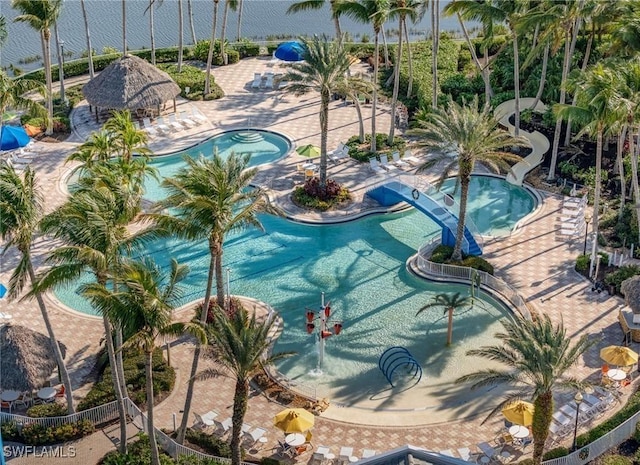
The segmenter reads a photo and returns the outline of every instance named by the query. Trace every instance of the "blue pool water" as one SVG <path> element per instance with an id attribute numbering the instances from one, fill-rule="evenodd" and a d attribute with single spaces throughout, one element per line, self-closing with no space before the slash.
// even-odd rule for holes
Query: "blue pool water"
<path id="1" fill-rule="evenodd" d="M 229 235 L 224 248 L 224 266 L 230 268 L 230 290 L 232 294 L 249 296 L 268 303 L 280 313 L 284 320 L 284 331 L 276 343 L 275 351 L 293 351 L 298 354 L 279 363 L 278 369 L 295 382 L 313 386 L 318 395 L 326 395 L 346 404 L 358 404 L 387 389 L 388 384 L 377 368 L 378 358 L 387 347 L 404 345 L 423 366 L 426 375 L 420 385 L 435 393 L 462 374 L 476 369 L 478 361 L 464 356 L 467 349 L 494 342 L 493 334 L 501 328 L 500 321 L 510 312 L 485 294 L 473 308 L 456 313 L 454 328 L 454 345 L 445 349 L 447 321 L 441 309 L 425 312 L 416 318 L 415 313 L 437 293 L 452 292 L 470 293 L 467 286 L 426 282 L 406 272 L 405 262 L 420 246 L 441 232 L 425 215 L 413 210 L 401 213 L 372 216 L 348 223 L 319 226 L 304 225 L 268 215 L 259 216 L 265 231 L 250 230 Z M 168 267 L 171 256 L 190 266 L 191 271 L 184 285 L 183 304 L 203 297 L 210 256 L 205 242 L 193 243 L 175 240 L 163 240 L 148 245 L 145 255 Z M 316 337 L 305 333 L 305 307 L 317 309 L 322 291 L 333 308 L 333 317 L 343 321 L 344 328 L 341 334 L 328 339 L 322 377 L 316 377 L 311 373 L 316 367 L 318 357 Z M 77 286 L 56 290 L 57 297 L 65 304 L 84 313 L 96 314 L 76 292 Z M 179 156 L 175 155 L 153 161 L 163 177 L 175 173 L 181 164 Z M 151 193 L 155 199 L 159 192 L 155 186 Z"/>

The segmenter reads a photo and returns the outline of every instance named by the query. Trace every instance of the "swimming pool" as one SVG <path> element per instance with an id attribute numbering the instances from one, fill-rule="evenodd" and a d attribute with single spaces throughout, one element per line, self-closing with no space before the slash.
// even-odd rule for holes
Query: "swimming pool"
<path id="1" fill-rule="evenodd" d="M 230 290 L 232 294 L 249 296 L 268 303 L 280 313 L 284 320 L 284 330 L 276 344 L 274 351 L 294 351 L 298 355 L 280 362 L 277 368 L 296 384 L 312 386 L 318 396 L 326 396 L 339 403 L 373 409 L 384 403 L 386 409 L 437 408 L 443 404 L 459 405 L 478 395 L 462 389 L 443 401 L 442 386 L 451 387 L 457 376 L 475 370 L 478 361 L 464 356 L 469 348 L 494 343 L 493 334 L 501 327 L 500 320 L 510 315 L 510 311 L 486 295 L 481 296 L 483 303 L 457 313 L 454 319 L 454 344 L 445 349 L 447 321 L 441 309 L 425 312 L 416 318 L 415 313 L 437 293 L 470 292 L 467 286 L 426 282 L 410 274 L 405 268 L 405 261 L 423 244 L 441 232 L 423 213 L 412 210 L 400 213 L 371 216 L 347 223 L 318 226 L 306 225 L 267 215 L 260 215 L 265 231 L 250 230 L 229 235 L 225 244 L 224 265 L 230 269 Z M 208 269 L 209 255 L 206 242 L 193 243 L 170 239 L 148 244 L 145 256 L 151 256 L 162 266 L 168 267 L 171 256 L 190 266 L 191 271 L 184 285 L 183 304 L 202 298 Z M 423 380 L 410 391 L 420 393 L 421 404 L 397 395 L 388 400 L 389 385 L 377 367 L 378 358 L 385 349 L 394 345 L 405 345 L 425 370 Z M 342 333 L 327 340 L 325 358 L 320 378 L 313 375 L 318 356 L 316 339 L 305 331 L 305 307 L 318 308 L 322 291 L 331 302 L 333 317 L 345 322 Z M 95 314 L 89 305 L 76 293 L 77 285 L 55 291 L 61 302 L 84 313 Z M 175 155 L 153 162 L 164 177 L 179 169 L 180 158 Z"/>

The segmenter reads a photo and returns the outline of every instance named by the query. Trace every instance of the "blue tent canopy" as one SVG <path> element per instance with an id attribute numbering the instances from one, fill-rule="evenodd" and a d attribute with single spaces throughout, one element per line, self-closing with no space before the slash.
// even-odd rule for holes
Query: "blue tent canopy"
<path id="1" fill-rule="evenodd" d="M 8 126 L 4 125 L 1 129 L 0 138 L 0 150 L 11 150 L 26 146 L 31 140 L 22 126 Z"/>
<path id="2" fill-rule="evenodd" d="M 295 41 L 291 41 L 289 42 L 285 42 L 279 45 L 275 52 L 275 57 L 279 59 L 284 61 L 288 61 L 292 62 L 304 60 L 304 56 L 306 53 L 306 49 L 302 43 Z"/>

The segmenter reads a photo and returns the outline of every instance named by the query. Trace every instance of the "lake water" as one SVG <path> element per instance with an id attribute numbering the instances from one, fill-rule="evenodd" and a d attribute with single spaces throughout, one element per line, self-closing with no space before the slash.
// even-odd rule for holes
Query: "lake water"
<path id="1" fill-rule="evenodd" d="M 320 10 L 288 15 L 285 10 L 295 1 L 289 0 L 244 0 L 241 35 L 257 40 L 276 37 L 322 34 L 335 35 L 334 23 L 330 19 L 328 1 L 326 6 Z M 0 0 L 0 14 L 6 16 L 9 36 L 6 44 L 0 51 L 0 64 L 4 67 L 13 64 L 23 69 L 33 69 L 41 66 L 40 61 L 30 64 L 19 64 L 19 60 L 29 56 L 42 55 L 39 35 L 26 24 L 12 22 L 18 14 L 11 6 L 10 0 Z M 122 40 L 122 3 L 118 0 L 85 0 L 93 48 L 99 52 L 106 46 L 121 48 Z M 80 0 L 65 0 L 59 20 L 59 36 L 64 42 L 65 54 L 73 51 L 73 56 L 66 59 L 78 58 L 87 49 Z M 127 0 L 127 44 L 130 49 L 150 48 L 149 18 L 145 11 L 150 3 L 146 0 Z M 154 16 L 156 46 L 160 48 L 178 44 L 178 0 L 165 0 L 156 8 Z M 213 4 L 212 0 L 192 0 L 195 32 L 198 40 L 207 39 L 211 36 Z M 343 31 L 351 34 L 355 41 L 360 41 L 364 33 L 372 40 L 371 26 L 364 24 L 356 23 L 346 18 L 340 18 Z M 430 28 L 430 14 L 426 14 L 424 19 L 416 25 L 410 25 L 412 40 L 426 37 Z M 237 12 L 229 12 L 226 36 L 230 41 L 236 41 L 238 16 Z M 183 0 L 184 20 L 184 44 L 192 43 L 187 13 L 187 0 Z M 441 17 L 441 30 L 458 30 L 459 26 L 456 19 Z M 398 39 L 392 32 L 398 28 L 395 20 L 386 27 L 390 34 L 389 41 L 394 42 Z M 221 30 L 224 1 L 219 1 L 218 38 Z M 444 0 L 439 2 L 441 8 L 450 2 Z M 55 48 L 52 47 L 52 58 L 55 63 Z"/>

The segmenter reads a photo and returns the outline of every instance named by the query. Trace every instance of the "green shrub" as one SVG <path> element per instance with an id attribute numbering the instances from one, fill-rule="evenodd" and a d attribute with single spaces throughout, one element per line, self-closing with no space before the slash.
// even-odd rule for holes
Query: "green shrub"
<path id="1" fill-rule="evenodd" d="M 54 402 L 36 405 L 29 408 L 26 413 L 28 417 L 34 418 L 47 417 L 56 417 L 63 416 L 67 415 L 67 408 L 60 404 Z"/>
<path id="2" fill-rule="evenodd" d="M 549 460 L 569 455 L 570 452 L 568 448 L 560 446 L 553 449 L 551 449 L 544 453 L 543 457 L 543 461 Z"/>
<path id="3" fill-rule="evenodd" d="M 78 420 L 78 422 L 47 427 L 39 424 L 34 423 L 23 426 L 21 433 L 13 438 L 20 440 L 26 444 L 31 445 L 38 445 L 53 444 L 71 441 L 91 434 L 96 430 L 90 420 Z"/>
<path id="4" fill-rule="evenodd" d="M 576 260 L 575 270 L 580 273 L 585 273 L 588 271 L 590 264 L 590 257 L 587 253 L 587 255 L 580 255 Z"/>
<path id="5" fill-rule="evenodd" d="M 209 454 L 227 458 L 231 458 L 231 449 L 229 444 L 216 436 L 191 429 L 187 429 L 186 438 L 189 442 L 202 448 Z"/>
<path id="6" fill-rule="evenodd" d="M 98 462 L 102 465 L 147 465 L 151 463 L 151 454 L 148 436 L 141 433 L 138 436 L 138 440 L 130 444 L 128 449 L 128 453 L 123 455 L 116 451 L 109 452 Z M 160 458 L 161 465 L 175 465 L 175 461 L 161 451 Z M 203 463 L 193 458 L 188 462 L 182 462 L 196 465 L 200 465 Z"/>
<path id="7" fill-rule="evenodd" d="M 327 189 L 334 191 L 331 195 L 321 199 L 317 194 L 319 179 L 314 177 L 308 180 L 304 186 L 295 187 L 292 197 L 295 204 L 320 211 L 326 211 L 335 206 L 350 200 L 351 196 L 347 188 L 341 186 L 331 179 L 327 179 Z"/>
<path id="8" fill-rule="evenodd" d="M 157 67 L 168 73 L 181 89 L 181 95 L 185 98 L 192 100 L 202 100 L 205 83 L 205 74 L 198 68 L 188 65 L 183 65 L 180 74 L 177 70 L 177 65 L 173 64 L 170 65 L 164 64 Z M 224 96 L 223 90 L 216 84 L 213 76 L 210 77 L 210 94 L 207 95 L 207 100 L 211 100 L 220 98 Z M 186 87 L 190 87 L 189 94 L 186 93 Z"/>
<path id="9" fill-rule="evenodd" d="M 260 460 L 260 464 L 263 465 L 281 465 L 286 462 L 280 462 L 282 461 L 269 457 L 264 457 Z"/>
<path id="10" fill-rule="evenodd" d="M 494 267 L 488 262 L 484 259 L 480 257 L 474 256 L 468 256 L 461 261 L 459 265 L 463 266 L 476 269 L 487 273 L 493 275 L 494 273 Z"/>
<path id="11" fill-rule="evenodd" d="M 132 386 L 129 392 L 130 399 L 139 406 L 143 406 L 146 402 L 146 381 L 144 364 L 146 359 L 144 353 L 133 351 L 124 351 L 124 357 L 123 368 L 126 384 Z M 115 400 L 110 367 L 106 367 L 100 380 L 95 383 L 87 395 L 78 405 L 78 411 L 86 410 Z M 154 394 L 158 395 L 172 390 L 175 382 L 175 370 L 167 365 L 163 357 L 161 348 L 154 351 L 152 368 L 153 372 Z"/>
<path id="12" fill-rule="evenodd" d="M 352 158 L 361 162 L 368 162 L 369 158 L 376 155 L 370 152 L 371 136 L 370 134 L 365 134 L 365 143 L 361 144 L 358 135 L 350 137 L 346 144 L 349 148 L 349 156 Z M 390 146 L 387 142 L 387 134 L 377 133 L 376 136 L 376 145 L 377 153 L 386 153 L 390 154 L 394 151 L 404 152 L 407 142 L 399 137 L 394 137 L 394 141 Z"/>
<path id="13" fill-rule="evenodd" d="M 34 445 L 39 445 L 50 444 L 54 443 L 54 438 L 52 432 L 52 428 L 48 428 L 42 425 L 36 423 L 32 423 L 23 426 L 21 433 L 22 440 L 27 444 Z"/>
<path id="14" fill-rule="evenodd" d="M 452 246 L 448 246 L 441 244 L 435 247 L 429 260 L 435 263 L 444 263 L 449 260 L 452 254 L 454 249 Z"/>
<path id="15" fill-rule="evenodd" d="M 10 441 L 19 439 L 20 437 L 17 424 L 15 421 L 8 421 L 0 424 L 0 434 L 5 441 Z"/>
<path id="16" fill-rule="evenodd" d="M 602 457 L 600 461 L 601 465 L 632 465 L 633 461 L 629 458 L 621 455 L 615 454 L 607 455 Z"/>
<path id="17" fill-rule="evenodd" d="M 606 284 L 613 285 L 619 290 L 621 283 L 627 279 L 636 275 L 640 275 L 640 266 L 634 265 L 624 265 L 616 271 L 605 276 L 604 280 Z"/>
<path id="18" fill-rule="evenodd" d="M 232 45 L 232 48 L 238 52 L 240 58 L 253 57 L 260 55 L 260 45 L 254 42 L 249 41 L 245 39 L 239 43 Z"/>
<path id="19" fill-rule="evenodd" d="M 533 459 L 529 458 L 525 459 L 524 459 L 516 463 L 515 465 L 534 465 L 534 463 Z"/>

